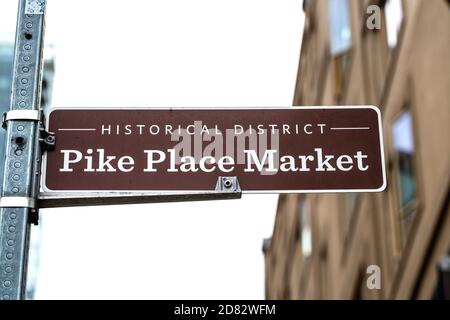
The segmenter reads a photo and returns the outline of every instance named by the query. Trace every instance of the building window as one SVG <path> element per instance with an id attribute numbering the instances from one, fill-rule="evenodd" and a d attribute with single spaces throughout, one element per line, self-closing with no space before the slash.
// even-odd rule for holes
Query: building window
<path id="1" fill-rule="evenodd" d="M 299 227 L 300 231 L 300 239 L 301 251 L 304 258 L 311 256 L 312 250 L 312 243 L 311 220 L 311 209 L 309 201 L 303 198 L 304 199 L 299 199 L 298 206 L 299 221 L 300 225 Z"/>
<path id="2" fill-rule="evenodd" d="M 401 241 L 404 244 L 408 235 L 410 227 L 417 211 L 417 190 L 416 177 L 414 167 L 414 154 L 415 150 L 414 143 L 411 112 L 407 111 L 401 114 L 393 123 L 392 131 L 394 152 L 393 164 L 394 168 L 397 206 L 400 213 Z"/>
<path id="3" fill-rule="evenodd" d="M 348 0 L 329 0 L 328 12 L 329 16 L 330 36 L 330 44 L 331 54 L 334 56 L 339 55 L 349 50 L 351 46 L 351 31 L 349 15 L 349 9 Z"/>
<path id="4" fill-rule="evenodd" d="M 326 249 L 323 249 L 320 254 L 319 259 L 319 276 L 320 286 L 319 284 L 320 292 L 320 300 L 324 300 L 328 299 L 329 295 L 328 293 L 329 291 L 328 285 L 329 283 L 329 278 L 328 261 L 328 257 Z"/>
<path id="5" fill-rule="evenodd" d="M 346 81 L 348 72 L 349 58 L 349 53 L 347 52 L 334 57 L 333 59 L 333 63 L 335 72 L 335 82 L 336 86 L 335 91 L 335 96 L 336 102 L 340 102 L 342 99 L 344 92 L 344 88 Z"/>
<path id="6" fill-rule="evenodd" d="M 394 48 L 397 46 L 399 34 L 403 18 L 403 13 L 402 0 L 387 0 L 384 9 L 386 24 L 387 41 L 390 48 Z"/>
<path id="7" fill-rule="evenodd" d="M 402 208 L 416 199 L 416 187 L 413 166 L 414 144 L 411 113 L 409 112 L 403 112 L 396 120 L 393 125 L 393 137 L 394 147 L 396 154 L 398 168 L 397 177 L 399 196 L 399 203 Z"/>
<path id="8" fill-rule="evenodd" d="M 346 193 L 343 197 L 343 217 L 342 230 L 343 238 L 344 242 L 347 242 L 347 240 L 349 233 L 351 222 L 354 215 L 358 198 L 359 194 L 357 193 Z"/>
<path id="9" fill-rule="evenodd" d="M 344 86 L 347 77 L 349 61 L 349 51 L 352 44 L 352 40 L 349 5 L 348 0 L 329 0 L 328 5 L 329 26 L 330 42 L 330 51 L 333 59 L 333 63 L 336 77 L 336 100 L 338 101 L 342 98 Z"/>
<path id="10" fill-rule="evenodd" d="M 438 263 L 438 277 L 435 292 L 433 296 L 433 300 L 450 300 L 450 254 L 441 258 Z"/>

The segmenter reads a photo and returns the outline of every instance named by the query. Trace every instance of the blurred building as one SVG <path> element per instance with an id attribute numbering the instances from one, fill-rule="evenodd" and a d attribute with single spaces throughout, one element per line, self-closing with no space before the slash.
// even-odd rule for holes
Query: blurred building
<path id="1" fill-rule="evenodd" d="M 370 0 L 304 0 L 305 25 L 294 101 L 294 105 L 341 105 L 370 104 L 379 106 L 382 113 L 388 187 L 384 193 L 312 194 L 301 195 L 289 194 L 280 196 L 272 238 L 264 241 L 266 276 L 266 298 L 271 299 L 374 299 L 382 298 L 407 299 L 449 298 L 449 260 L 441 257 L 448 255 L 450 247 L 450 3 L 446 0 Z M 381 288 L 368 288 L 367 282 L 371 275 L 379 276 Z"/>

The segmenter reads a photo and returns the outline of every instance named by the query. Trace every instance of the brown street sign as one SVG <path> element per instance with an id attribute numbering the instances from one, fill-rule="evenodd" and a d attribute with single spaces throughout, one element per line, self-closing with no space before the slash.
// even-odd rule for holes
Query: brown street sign
<path id="1" fill-rule="evenodd" d="M 213 191 L 219 176 L 236 176 L 243 193 L 302 192 L 372 192 L 384 190 L 386 183 L 380 110 L 371 106 L 346 107 L 237 108 L 190 109 L 54 109 L 48 116 L 48 129 L 56 134 L 56 149 L 44 156 L 42 189 L 47 192 L 58 191 L 156 191 L 168 192 Z"/>

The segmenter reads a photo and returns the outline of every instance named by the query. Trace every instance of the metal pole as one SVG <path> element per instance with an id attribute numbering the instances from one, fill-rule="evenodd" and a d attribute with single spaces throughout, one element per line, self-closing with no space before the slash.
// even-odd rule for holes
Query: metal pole
<path id="1" fill-rule="evenodd" d="M 5 300 L 23 299 L 25 294 L 28 250 L 30 228 L 29 219 L 36 209 L 35 205 L 39 189 L 39 178 L 41 151 L 39 143 L 40 125 L 37 115 L 39 110 L 42 68 L 42 57 L 45 10 L 45 0 L 20 0 L 19 5 L 15 45 L 12 91 L 10 109 L 6 117 L 5 162 L 3 174 L 4 181 L 1 195 L 0 210 L 1 227 L 0 232 L 0 299 Z"/>

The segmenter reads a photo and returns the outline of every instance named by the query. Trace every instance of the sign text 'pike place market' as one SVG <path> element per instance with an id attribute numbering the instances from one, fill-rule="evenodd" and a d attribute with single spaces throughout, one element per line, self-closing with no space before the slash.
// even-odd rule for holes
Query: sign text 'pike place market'
<path id="1" fill-rule="evenodd" d="M 380 113 L 376 107 L 366 106 L 348 107 L 250 108 L 184 109 L 54 109 L 49 116 L 49 130 L 56 133 L 56 150 L 47 154 L 44 167 L 44 190 L 51 191 L 184 191 L 212 190 L 219 176 L 236 176 L 243 192 L 326 192 L 349 191 L 382 191 L 385 186 L 385 178 Z"/>

